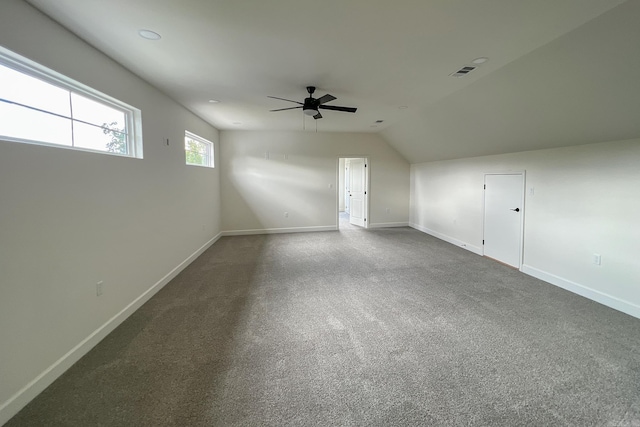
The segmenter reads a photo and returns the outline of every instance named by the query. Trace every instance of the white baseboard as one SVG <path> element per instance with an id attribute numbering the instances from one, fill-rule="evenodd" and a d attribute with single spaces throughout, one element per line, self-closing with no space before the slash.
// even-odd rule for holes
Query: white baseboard
<path id="1" fill-rule="evenodd" d="M 574 293 L 599 303 L 637 318 L 640 318 L 640 306 L 579 284 L 552 274 L 524 264 L 520 270 L 524 273 Z"/>
<path id="2" fill-rule="evenodd" d="M 457 239 L 435 231 L 429 229 L 413 223 L 409 223 L 409 226 L 413 228 L 457 246 L 470 251 L 478 255 L 483 255 L 483 248 L 475 246 Z"/>
<path id="3" fill-rule="evenodd" d="M 409 225 L 408 222 L 389 222 L 385 223 L 373 223 L 369 224 L 368 228 L 373 229 L 381 228 L 400 227 L 406 227 Z"/>
<path id="4" fill-rule="evenodd" d="M 332 231 L 338 230 L 336 226 L 316 226 L 314 227 L 303 227 L 281 228 L 258 229 L 236 230 L 230 230 L 222 232 L 222 236 L 254 235 L 265 234 L 295 233 L 304 232 Z"/>
<path id="5" fill-rule="evenodd" d="M 640 306 L 579 284 L 552 274 L 524 264 L 519 271 L 529 275 L 594 301 L 637 318 L 640 318 Z M 482 249 L 446 235 L 434 231 L 416 224 L 410 223 L 409 226 L 418 230 L 455 245 L 471 251 L 479 255 L 483 255 Z"/>
<path id="6" fill-rule="evenodd" d="M 0 405 L 0 426 L 6 423 L 33 399 L 82 357 L 154 295 L 175 277 L 185 268 L 221 237 L 222 233 L 219 233 L 168 273 L 151 287 L 78 344 L 5 402 Z"/>

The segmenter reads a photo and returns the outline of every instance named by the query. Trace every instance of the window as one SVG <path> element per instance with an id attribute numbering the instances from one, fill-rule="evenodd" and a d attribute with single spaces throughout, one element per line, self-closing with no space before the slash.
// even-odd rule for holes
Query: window
<path id="1" fill-rule="evenodd" d="M 192 133 L 185 131 L 185 148 L 186 164 L 191 165 L 196 165 L 214 168 L 213 147 L 213 143 Z"/>
<path id="2" fill-rule="evenodd" d="M 17 142 L 47 145 L 142 158 L 140 111 L 108 96 L 96 91 L 0 47 L 0 139 Z"/>

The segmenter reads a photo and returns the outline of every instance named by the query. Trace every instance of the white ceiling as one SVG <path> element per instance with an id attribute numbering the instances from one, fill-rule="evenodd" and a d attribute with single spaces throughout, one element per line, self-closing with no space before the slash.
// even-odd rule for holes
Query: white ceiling
<path id="1" fill-rule="evenodd" d="M 273 113 L 267 110 L 295 105 L 266 97 L 270 95 L 302 101 L 308 85 L 318 86 L 316 97 L 329 93 L 339 98 L 329 104 L 359 107 L 356 114 L 322 111 L 324 118 L 317 121 L 318 131 L 378 132 L 411 163 L 640 137 L 640 85 L 636 79 L 640 69 L 640 0 L 605 0 L 383 0 L 27 0 L 31 4 L 219 129 L 278 130 L 302 130 L 304 118 L 300 109 Z M 455 78 L 448 75 L 481 55 L 491 59 L 465 78 Z M 163 35 L 159 42 L 139 38 L 138 29 L 150 29 Z M 316 121 L 306 117 L 306 128 L 315 130 Z M 216 105 L 208 102 L 209 98 L 222 101 Z"/>

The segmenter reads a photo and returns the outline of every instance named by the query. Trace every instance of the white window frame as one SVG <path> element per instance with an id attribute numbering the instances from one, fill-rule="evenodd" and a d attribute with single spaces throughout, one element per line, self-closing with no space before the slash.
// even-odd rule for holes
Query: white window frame
<path id="1" fill-rule="evenodd" d="M 215 157 L 214 159 L 215 152 L 215 148 L 214 143 L 191 132 L 185 130 L 185 161 L 186 165 L 213 168 L 215 167 Z M 187 158 L 186 139 L 188 138 L 201 143 L 204 143 L 208 148 L 207 158 L 209 159 L 208 164 L 190 163 Z"/>
<path id="2" fill-rule="evenodd" d="M 78 94 L 98 103 L 108 106 L 124 113 L 127 139 L 127 153 L 119 153 L 69 145 L 62 145 L 44 141 L 18 138 L 0 135 L 0 140 L 14 142 L 39 145 L 126 157 L 143 159 L 141 114 L 140 110 L 59 73 L 0 46 L 0 65 L 4 66 L 62 89 Z M 87 123 L 80 120 L 39 109 L 33 108 L 37 111 L 68 119 L 76 122 Z M 94 126 L 96 124 L 88 123 Z"/>

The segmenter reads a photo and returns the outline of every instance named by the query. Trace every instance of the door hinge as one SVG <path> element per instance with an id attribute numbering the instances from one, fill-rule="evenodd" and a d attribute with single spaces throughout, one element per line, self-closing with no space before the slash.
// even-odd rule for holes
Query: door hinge
<path id="1" fill-rule="evenodd" d="M 366 169 L 367 165 L 367 164 L 365 164 L 364 166 Z"/>
<path id="2" fill-rule="evenodd" d="M 483 239 L 482 242 L 483 246 L 485 243 L 485 241 Z"/>
<path id="3" fill-rule="evenodd" d="M 365 190 L 364 194 L 366 195 L 367 193 Z"/>
<path id="4" fill-rule="evenodd" d="M 367 220 L 365 217 L 364 219 L 365 223 Z"/>
<path id="5" fill-rule="evenodd" d="M 486 191 L 486 185 L 485 183 L 484 188 Z"/>

